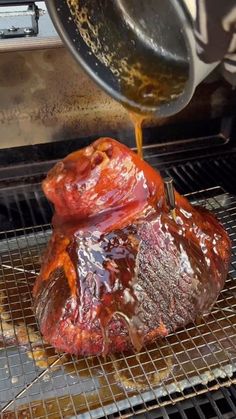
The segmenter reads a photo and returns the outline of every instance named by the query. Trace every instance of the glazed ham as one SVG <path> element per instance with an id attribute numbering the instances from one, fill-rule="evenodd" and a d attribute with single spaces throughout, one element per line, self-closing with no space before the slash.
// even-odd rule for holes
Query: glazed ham
<path id="1" fill-rule="evenodd" d="M 51 170 L 43 183 L 43 190 L 55 207 L 52 236 L 43 259 L 41 270 L 34 287 L 35 307 L 36 313 L 44 339 L 58 349 L 72 354 L 89 355 L 107 354 L 131 349 L 140 350 L 142 346 L 159 337 L 165 336 L 210 311 L 224 285 L 229 266 L 231 244 L 228 235 L 213 215 L 204 209 L 193 206 L 175 191 L 176 213 L 170 211 L 165 198 L 163 180 L 157 172 L 124 145 L 110 138 L 101 138 L 91 145 L 68 156 Z"/>

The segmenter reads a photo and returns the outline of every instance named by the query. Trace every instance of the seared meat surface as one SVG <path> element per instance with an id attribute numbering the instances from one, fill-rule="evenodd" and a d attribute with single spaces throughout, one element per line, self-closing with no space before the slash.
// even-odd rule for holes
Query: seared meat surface
<path id="1" fill-rule="evenodd" d="M 46 341 L 58 349 L 74 354 L 93 355 L 123 351 L 132 348 L 139 350 L 143 345 L 186 325 L 211 309 L 224 285 L 229 265 L 231 244 L 228 235 L 213 215 L 204 209 L 191 206 L 187 200 L 175 192 L 176 208 L 174 218 L 165 201 L 163 180 L 160 175 L 127 147 L 109 138 L 101 138 L 88 147 L 68 156 L 51 170 L 43 183 L 43 190 L 56 209 L 53 218 L 53 233 L 43 259 L 41 271 L 34 286 L 35 308 L 41 331 Z"/>

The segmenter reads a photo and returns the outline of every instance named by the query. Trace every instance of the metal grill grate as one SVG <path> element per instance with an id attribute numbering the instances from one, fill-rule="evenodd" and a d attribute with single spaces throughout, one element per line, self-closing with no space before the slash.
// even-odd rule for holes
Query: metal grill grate
<path id="1" fill-rule="evenodd" d="M 225 287 L 210 315 L 166 338 L 159 341 L 142 351 L 139 355 L 129 354 L 104 359 L 99 357 L 87 358 L 77 358 L 58 353 L 51 347 L 44 343 L 38 331 L 36 320 L 33 313 L 31 292 L 35 277 L 40 267 L 40 255 L 50 235 L 50 224 L 41 226 L 0 233 L 1 252 L 0 299 L 0 334 L 2 335 L 0 353 L 0 392 L 1 412 L 3 418 L 20 417 L 38 418 L 43 417 L 54 418 L 72 416 L 79 413 L 81 417 L 96 418 L 107 417 L 118 411 L 124 417 L 128 417 L 181 401 L 236 382 L 236 305 L 236 197 L 223 192 L 219 187 L 189 195 L 191 201 L 205 206 L 214 212 L 228 230 L 233 242 L 232 264 Z"/>

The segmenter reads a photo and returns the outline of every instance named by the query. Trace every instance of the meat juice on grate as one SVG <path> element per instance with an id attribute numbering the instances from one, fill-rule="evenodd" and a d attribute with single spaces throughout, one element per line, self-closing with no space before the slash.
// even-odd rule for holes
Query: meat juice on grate
<path id="1" fill-rule="evenodd" d="M 173 380 L 173 369 L 179 380 L 187 375 L 190 379 L 197 367 L 202 372 L 204 366 L 203 357 L 206 361 L 210 354 L 212 366 L 216 361 L 212 353 L 217 353 L 217 361 L 221 360 L 225 363 L 228 357 L 225 352 L 220 355 L 217 343 L 210 343 L 213 337 L 203 338 L 209 334 L 209 328 L 203 323 L 197 322 L 201 328 L 197 341 L 194 333 L 195 344 L 190 340 L 191 326 L 189 331 L 183 331 L 178 344 L 178 338 L 174 335 L 168 338 L 168 342 L 159 340 L 157 344 L 149 345 L 148 351 L 135 356 L 131 353 L 127 353 L 125 358 L 121 355 L 114 355 L 105 359 L 96 357 L 84 359 L 83 358 L 73 359 L 68 355 L 64 355 L 54 367 L 50 368 L 50 375 L 59 368 L 62 368 L 65 374 L 80 378 L 81 381 L 91 379 L 91 375 L 98 380 L 98 389 L 90 392 L 76 395 L 64 396 L 61 398 L 49 398 L 41 404 L 38 400 L 32 401 L 30 410 L 25 404 L 21 406 L 17 409 L 18 414 L 28 414 L 30 418 L 30 411 L 36 416 L 58 412 L 58 405 L 64 414 L 72 414 L 76 411 L 80 412 L 87 411 L 87 402 L 91 409 L 95 409 L 103 404 L 104 406 L 112 401 L 115 395 L 116 401 L 121 400 L 124 396 L 122 389 L 128 392 L 130 396 L 149 389 L 150 387 L 154 388 L 164 381 L 166 385 Z M 44 346 L 41 351 L 37 348 L 32 356 L 35 360 L 36 365 L 45 368 L 52 364 L 53 348 L 46 349 Z M 221 334 L 217 333 L 217 338 L 222 344 L 222 338 L 225 338 L 223 331 L 225 327 L 229 331 L 229 325 L 227 319 L 225 319 Z M 194 363 L 195 367 L 189 363 L 186 348 L 189 353 Z M 202 355 L 198 360 L 199 354 L 196 345 L 203 350 Z M 5 413 L 4 418 L 11 418 L 11 413 Z M 213 322 L 210 315 L 207 320 L 210 324 Z M 179 362 L 184 369 L 185 373 L 178 367 Z M 209 367 L 209 360 L 205 366 L 206 371 Z M 23 297 L 23 295 L 19 295 L 19 302 Z M 208 347 L 205 338 L 209 341 Z M 185 342 L 183 347 L 181 341 Z M 43 362 L 38 364 L 38 360 Z M 230 342 L 226 345 L 229 347 Z M 192 329 L 193 333 L 196 329 Z"/>

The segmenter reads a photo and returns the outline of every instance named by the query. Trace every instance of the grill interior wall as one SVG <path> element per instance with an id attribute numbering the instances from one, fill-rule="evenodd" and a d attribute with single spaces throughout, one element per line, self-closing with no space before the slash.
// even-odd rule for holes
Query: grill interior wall
<path id="1" fill-rule="evenodd" d="M 50 48 L 41 50 L 23 51 L 16 51 L 1 53 L 0 66 L 0 116 L 1 136 L 0 149 L 33 144 L 44 143 L 76 138 L 80 136 L 87 136 L 112 135 L 121 138 L 128 139 L 127 132 L 132 126 L 127 112 L 123 107 L 100 90 L 77 65 L 68 51 L 63 48 Z M 220 117 L 231 114 L 235 108 L 236 102 L 234 91 L 228 84 L 221 81 L 208 84 L 202 84 L 197 90 L 190 104 L 176 116 L 159 121 L 151 119 L 146 124 L 161 126 L 179 121 L 183 122 Z"/>

